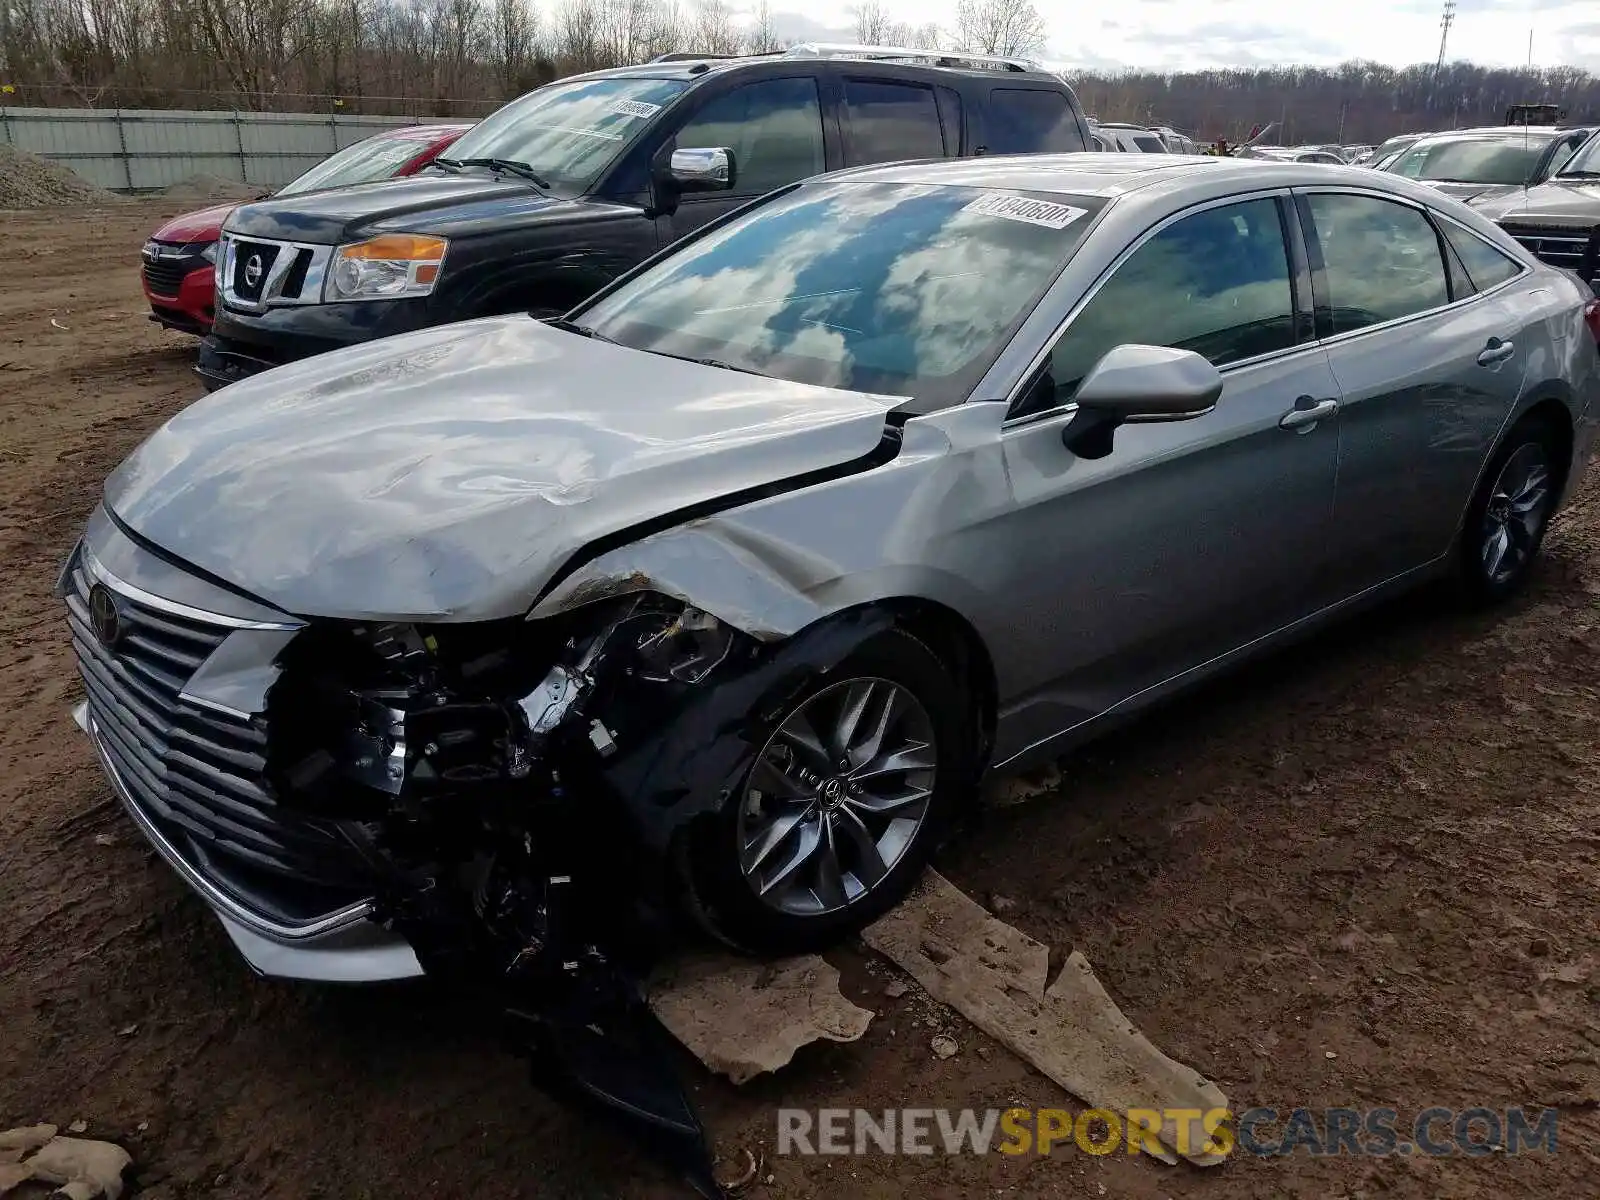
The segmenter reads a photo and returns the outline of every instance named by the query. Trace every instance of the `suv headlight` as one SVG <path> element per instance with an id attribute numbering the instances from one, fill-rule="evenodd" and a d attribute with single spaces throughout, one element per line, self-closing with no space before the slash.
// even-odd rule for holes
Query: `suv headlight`
<path id="1" fill-rule="evenodd" d="M 339 247 L 335 252 L 326 277 L 324 300 L 328 302 L 427 296 L 433 291 L 441 270 L 448 243 L 442 238 L 394 233 Z"/>
<path id="2" fill-rule="evenodd" d="M 218 257 L 218 242 L 211 242 L 204 245 L 200 252 L 201 257 L 211 264 L 216 264 Z"/>

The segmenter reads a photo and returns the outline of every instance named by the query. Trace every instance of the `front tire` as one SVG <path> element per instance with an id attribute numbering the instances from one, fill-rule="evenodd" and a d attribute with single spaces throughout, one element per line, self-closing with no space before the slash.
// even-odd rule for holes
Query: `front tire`
<path id="1" fill-rule="evenodd" d="M 1491 604 L 1506 600 L 1525 586 L 1537 558 L 1558 498 L 1560 437 L 1547 420 L 1526 418 L 1514 426 L 1492 458 L 1467 513 L 1459 553 L 1459 576 L 1469 602 Z"/>
<path id="2" fill-rule="evenodd" d="M 758 735 L 756 761 L 725 809 L 698 831 L 690 862 L 693 910 L 712 934 L 750 953 L 786 953 L 818 947 L 860 929 L 904 898 L 923 870 L 971 773 L 972 749 L 967 701 L 942 661 L 920 641 L 900 630 L 877 636 L 812 684 Z"/>

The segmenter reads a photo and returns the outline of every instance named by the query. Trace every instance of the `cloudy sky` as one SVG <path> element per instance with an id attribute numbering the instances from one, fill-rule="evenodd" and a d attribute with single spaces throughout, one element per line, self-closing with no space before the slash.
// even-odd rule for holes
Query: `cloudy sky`
<path id="1" fill-rule="evenodd" d="M 1049 39 L 1045 58 L 1065 64 L 1094 68 L 1145 67 L 1178 69 L 1233 65 L 1328 64 L 1359 57 L 1399 65 L 1432 61 L 1437 57 L 1442 0 L 1122 0 L 1105 6 L 1034 0 L 1047 21 Z M 1600 74 L 1600 0 L 1459 0 L 1448 48 L 1449 58 L 1518 66 L 1527 60 L 1530 27 L 1535 65 L 1578 65 Z M 771 0 L 778 32 L 786 40 L 851 38 L 850 0 L 808 0 L 801 14 L 793 0 Z M 893 18 L 913 24 L 934 21 L 953 28 L 957 0 L 880 0 Z"/>

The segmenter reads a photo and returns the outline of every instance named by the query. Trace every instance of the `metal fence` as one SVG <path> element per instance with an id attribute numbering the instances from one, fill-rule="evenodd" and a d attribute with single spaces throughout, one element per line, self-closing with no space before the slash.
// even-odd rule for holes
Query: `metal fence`
<path id="1" fill-rule="evenodd" d="M 140 192 L 164 187 L 201 174 L 272 188 L 284 184 L 331 153 L 383 129 L 418 123 L 420 118 L 306 113 L 0 107 L 0 140 L 69 167 L 94 184 L 117 191 Z"/>

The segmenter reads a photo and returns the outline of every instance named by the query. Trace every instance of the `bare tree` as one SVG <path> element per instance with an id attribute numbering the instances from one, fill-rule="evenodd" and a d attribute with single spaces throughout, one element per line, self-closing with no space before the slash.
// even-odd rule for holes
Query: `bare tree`
<path id="1" fill-rule="evenodd" d="M 884 6 L 876 0 L 865 0 L 849 9 L 854 20 L 855 35 L 859 43 L 866 45 L 890 45 L 894 36 L 895 25 Z"/>
<path id="2" fill-rule="evenodd" d="M 1030 0 L 960 0 L 957 11 L 957 36 L 962 49 L 994 55 L 1029 55 L 1041 51 L 1047 38 L 1044 19 Z"/>
<path id="3" fill-rule="evenodd" d="M 601 18 L 598 0 L 562 0 L 560 7 L 556 10 L 553 52 L 559 62 L 575 72 L 592 69 L 600 64 L 600 32 Z"/>
<path id="4" fill-rule="evenodd" d="M 502 95 L 508 98 L 521 93 L 531 81 L 530 71 L 539 32 L 537 9 L 532 8 L 526 0 L 494 0 L 493 28 L 493 50 L 495 67 Z"/>
<path id="5" fill-rule="evenodd" d="M 696 0 L 689 49 L 706 54 L 739 54 L 742 49 L 740 34 L 733 22 L 731 10 L 726 0 Z"/>
<path id="6" fill-rule="evenodd" d="M 747 47 L 752 54 L 764 54 L 776 52 L 783 48 L 776 35 L 770 3 L 766 0 L 758 0 L 753 13 L 752 22 L 747 34 Z"/>

